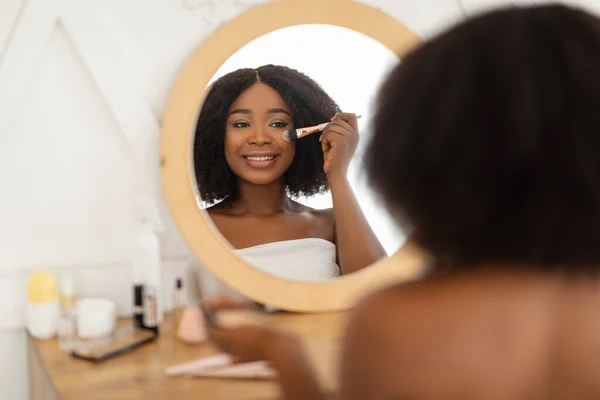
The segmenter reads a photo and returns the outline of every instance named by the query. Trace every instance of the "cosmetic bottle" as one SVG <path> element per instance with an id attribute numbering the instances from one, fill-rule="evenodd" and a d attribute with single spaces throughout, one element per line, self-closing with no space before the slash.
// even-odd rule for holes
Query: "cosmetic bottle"
<path id="1" fill-rule="evenodd" d="M 71 351 L 78 345 L 76 326 L 75 297 L 73 280 L 70 275 L 66 275 L 61 278 L 60 293 L 60 315 L 58 323 L 58 335 L 59 347 L 64 351 Z"/>
<path id="2" fill-rule="evenodd" d="M 144 304 L 143 277 L 141 261 L 136 258 L 133 263 L 132 269 L 133 273 L 133 287 L 132 298 L 133 302 L 132 309 L 133 324 L 134 328 L 139 329 L 143 328 Z"/>
<path id="3" fill-rule="evenodd" d="M 135 242 L 135 249 L 133 265 L 134 271 L 140 274 L 144 293 L 143 298 L 144 308 L 150 292 L 153 298 L 155 319 L 158 325 L 162 322 L 164 306 L 162 284 L 162 275 L 160 245 L 158 237 L 152 225 L 148 219 L 142 218 Z"/>
<path id="4" fill-rule="evenodd" d="M 172 332 L 176 332 L 179 326 L 181 319 L 182 314 L 184 310 L 187 305 L 187 300 L 184 288 L 182 279 L 178 277 L 175 282 L 175 286 L 173 296 L 173 328 Z"/>
<path id="5" fill-rule="evenodd" d="M 51 339 L 56 335 L 60 309 L 58 298 L 58 293 L 56 280 L 53 275 L 46 271 L 37 271 L 31 275 L 28 281 L 27 286 L 26 323 L 27 329 L 34 338 L 42 340 Z"/>
<path id="6" fill-rule="evenodd" d="M 151 287 L 144 287 L 144 314 L 143 329 L 151 331 L 156 335 L 160 334 L 159 333 L 157 314 L 157 293 L 155 289 Z"/>
<path id="7" fill-rule="evenodd" d="M 133 324 L 135 328 L 139 329 L 143 328 L 144 324 L 144 293 L 142 284 L 134 284 L 133 301 L 134 301 L 133 308 Z"/>

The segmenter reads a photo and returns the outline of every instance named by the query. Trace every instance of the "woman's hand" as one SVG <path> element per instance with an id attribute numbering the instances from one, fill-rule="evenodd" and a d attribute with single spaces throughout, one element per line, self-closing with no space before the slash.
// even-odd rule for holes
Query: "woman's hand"
<path id="1" fill-rule="evenodd" d="M 246 325 L 232 328 L 209 328 L 209 336 L 223 351 L 233 356 L 236 362 L 244 362 L 265 360 L 270 361 L 280 342 L 285 341 L 283 334 L 270 328 L 256 325 Z"/>
<path id="2" fill-rule="evenodd" d="M 322 148 L 324 156 L 324 171 L 330 180 L 332 178 L 342 178 L 346 180 L 349 163 L 357 147 L 359 138 L 358 136 L 357 119 L 356 114 L 346 113 L 337 113 L 332 119 L 328 126 L 324 129 L 321 138 Z"/>
<path id="3" fill-rule="evenodd" d="M 257 310 L 255 303 L 239 302 L 231 299 L 226 296 L 222 296 L 209 302 L 205 301 L 203 305 L 206 311 L 213 314 L 213 320 L 218 326 L 209 326 L 208 332 L 211 339 L 224 351 L 233 356 L 237 362 L 253 361 L 264 360 L 268 359 L 270 346 L 279 341 L 282 334 L 270 328 L 259 325 L 246 323 L 236 326 L 221 326 L 219 320 L 223 319 L 218 317 L 219 312 L 227 313 L 229 311 L 239 311 L 258 312 L 252 310 Z"/>
<path id="4" fill-rule="evenodd" d="M 268 361 L 278 374 L 278 380 L 285 398 L 290 400 L 305 399 L 324 400 L 326 397 L 320 387 L 301 342 L 295 335 L 260 325 L 245 325 L 227 329 L 213 327 L 209 329 L 210 338 L 224 351 L 232 356 L 235 362 Z"/>

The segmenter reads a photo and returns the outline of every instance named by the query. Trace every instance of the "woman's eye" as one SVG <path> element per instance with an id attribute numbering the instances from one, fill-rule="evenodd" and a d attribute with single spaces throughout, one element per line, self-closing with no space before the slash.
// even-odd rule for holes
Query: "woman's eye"
<path id="1" fill-rule="evenodd" d="M 250 125 L 246 122 L 238 121 L 239 122 L 234 122 L 233 125 L 236 128 L 244 128 L 249 126 Z"/>
<path id="2" fill-rule="evenodd" d="M 270 125 L 276 128 L 283 128 L 288 126 L 288 123 L 284 122 L 274 122 Z"/>

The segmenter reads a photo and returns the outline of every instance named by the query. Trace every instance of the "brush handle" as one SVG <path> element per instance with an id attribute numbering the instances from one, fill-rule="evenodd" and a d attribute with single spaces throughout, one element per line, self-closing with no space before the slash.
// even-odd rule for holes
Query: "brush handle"
<path id="1" fill-rule="evenodd" d="M 308 136 L 314 133 L 323 131 L 331 122 L 332 121 L 330 121 L 318 125 L 299 129 L 301 132 L 298 133 L 297 136 L 298 139 Z M 360 119 L 363 115 L 357 115 L 356 119 Z"/>
<path id="2" fill-rule="evenodd" d="M 327 122 L 325 123 L 324 123 L 317 125 L 318 130 L 316 131 L 321 131 L 325 129 L 330 123 L 331 122 Z"/>
<path id="3" fill-rule="evenodd" d="M 317 132 L 319 132 L 325 128 L 329 123 L 324 123 L 319 125 L 305 128 L 298 129 L 296 130 L 297 134 L 297 139 L 300 139 L 304 137 L 308 136 Z"/>

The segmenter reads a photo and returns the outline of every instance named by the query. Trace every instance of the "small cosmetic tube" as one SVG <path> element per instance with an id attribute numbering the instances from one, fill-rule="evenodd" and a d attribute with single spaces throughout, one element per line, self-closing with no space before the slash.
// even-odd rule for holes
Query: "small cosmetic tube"
<path id="1" fill-rule="evenodd" d="M 144 328 L 144 304 L 143 300 L 144 298 L 144 292 L 143 288 L 144 288 L 142 284 L 137 284 L 134 286 L 133 297 L 134 302 L 133 305 L 133 323 L 135 328 L 140 329 Z"/>
<path id="2" fill-rule="evenodd" d="M 157 336 L 159 332 L 158 326 L 158 322 L 157 295 L 157 291 L 152 287 L 145 286 L 144 289 L 144 319 L 143 328 L 152 332 Z"/>

